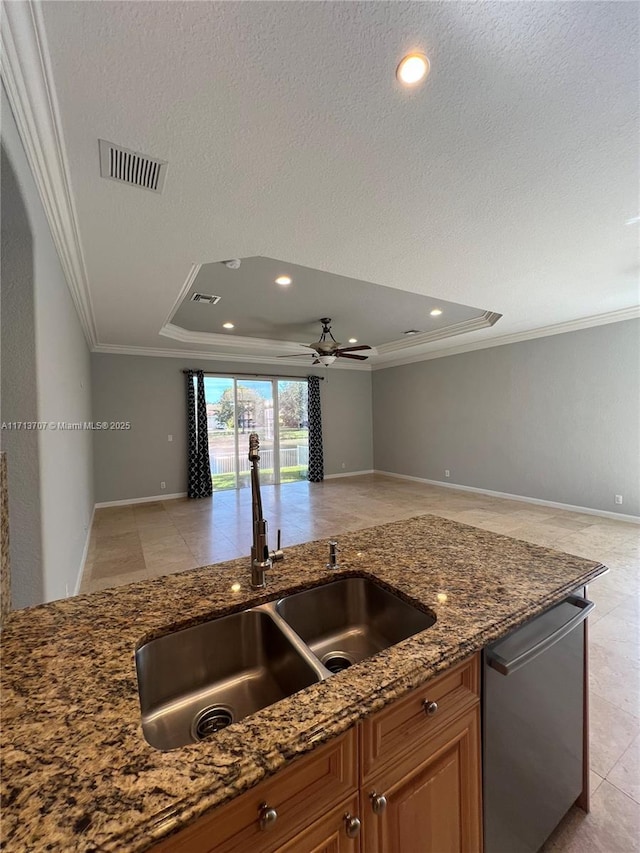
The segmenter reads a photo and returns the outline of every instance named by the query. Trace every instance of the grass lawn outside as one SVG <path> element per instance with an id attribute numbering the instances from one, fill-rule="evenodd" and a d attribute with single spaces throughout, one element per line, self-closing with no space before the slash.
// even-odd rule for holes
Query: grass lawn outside
<path id="1" fill-rule="evenodd" d="M 281 469 L 281 483 L 293 482 L 307 479 L 307 466 L 290 466 Z M 219 490 L 234 489 L 236 486 L 236 479 L 234 473 L 212 475 L 212 481 L 214 490 Z M 240 488 L 248 488 L 250 485 L 250 472 L 242 472 L 240 475 Z M 261 469 L 261 474 L 272 475 L 274 469 Z"/>

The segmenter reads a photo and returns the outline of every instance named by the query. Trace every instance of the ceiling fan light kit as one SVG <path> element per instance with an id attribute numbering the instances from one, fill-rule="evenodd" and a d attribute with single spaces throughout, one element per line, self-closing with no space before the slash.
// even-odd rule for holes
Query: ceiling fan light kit
<path id="1" fill-rule="evenodd" d="M 314 350 L 313 360 L 312 365 L 320 364 L 324 366 L 329 366 L 335 362 L 337 358 L 344 358 L 356 360 L 367 360 L 368 356 L 353 354 L 357 351 L 368 350 L 372 349 L 369 345 L 347 346 L 342 346 L 334 337 L 331 331 L 331 318 L 320 318 L 322 326 L 322 332 L 318 341 L 312 344 L 303 344 L 306 348 Z M 283 358 L 292 357 L 288 355 L 279 357 Z"/>

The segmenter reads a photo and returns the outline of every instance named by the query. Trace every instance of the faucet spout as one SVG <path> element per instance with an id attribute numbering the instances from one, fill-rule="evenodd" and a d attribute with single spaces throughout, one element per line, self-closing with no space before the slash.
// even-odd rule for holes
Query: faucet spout
<path id="1" fill-rule="evenodd" d="M 251 588 L 264 588 L 266 584 L 265 572 L 272 567 L 274 561 L 282 560 L 284 556 L 280 546 L 280 531 L 278 531 L 278 543 L 276 551 L 270 551 L 268 545 L 268 531 L 267 520 L 263 517 L 259 473 L 259 437 L 257 433 L 251 433 L 249 437 L 249 453 L 248 457 L 251 463 L 252 515 L 253 541 L 251 549 Z"/>

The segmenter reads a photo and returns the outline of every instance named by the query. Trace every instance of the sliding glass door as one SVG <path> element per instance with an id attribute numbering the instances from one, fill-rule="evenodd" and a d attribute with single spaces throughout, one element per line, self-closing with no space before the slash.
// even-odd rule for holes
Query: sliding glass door
<path id="1" fill-rule="evenodd" d="M 252 380 L 236 379 L 237 414 L 237 437 L 239 477 L 238 488 L 250 487 L 250 463 L 248 459 L 249 435 L 252 431 L 258 433 L 260 440 L 260 478 L 262 484 L 272 484 L 276 482 L 274 460 L 274 415 L 273 382 L 269 380 Z"/>
<path id="2" fill-rule="evenodd" d="M 308 465 L 308 432 L 307 385 L 306 381 L 294 380 L 278 380 L 279 459 L 279 471 L 281 483 L 307 479 Z"/>
<path id="3" fill-rule="evenodd" d="M 236 441 L 236 413 L 234 378 L 205 376 L 205 392 L 207 413 L 210 465 L 214 490 L 237 488 Z"/>
<path id="4" fill-rule="evenodd" d="M 250 486 L 248 451 L 249 433 L 258 432 L 260 439 L 260 460 L 261 482 L 265 484 L 275 484 L 307 479 L 308 461 L 307 380 L 255 379 L 240 377 L 205 376 L 205 390 L 207 406 L 209 449 L 212 479 L 214 490 L 246 488 Z"/>

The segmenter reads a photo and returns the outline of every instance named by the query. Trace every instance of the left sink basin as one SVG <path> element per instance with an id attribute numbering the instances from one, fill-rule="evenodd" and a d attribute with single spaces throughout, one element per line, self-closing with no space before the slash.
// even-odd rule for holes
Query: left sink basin
<path id="1" fill-rule="evenodd" d="M 149 744 L 160 750 L 169 750 L 196 742 L 245 717 L 321 680 L 316 670 L 286 637 L 268 613 L 260 610 L 247 610 L 173 633 L 147 642 L 135 652 L 143 731 Z"/>

